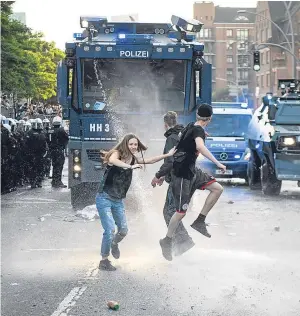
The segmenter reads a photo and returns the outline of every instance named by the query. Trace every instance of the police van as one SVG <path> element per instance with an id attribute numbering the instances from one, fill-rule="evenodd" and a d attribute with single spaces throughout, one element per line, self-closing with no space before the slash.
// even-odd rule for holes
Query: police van
<path id="1" fill-rule="evenodd" d="M 213 102 L 213 115 L 212 120 L 206 128 L 208 135 L 206 139 L 206 145 L 217 160 L 226 165 L 227 169 L 224 174 L 217 168 L 215 164 L 210 161 L 205 157 L 199 156 L 198 163 L 201 169 L 218 178 L 241 178 L 248 182 L 247 167 L 250 156 L 250 151 L 248 147 L 247 134 L 248 126 L 252 117 L 252 110 L 247 108 L 247 103 L 221 102 Z"/>

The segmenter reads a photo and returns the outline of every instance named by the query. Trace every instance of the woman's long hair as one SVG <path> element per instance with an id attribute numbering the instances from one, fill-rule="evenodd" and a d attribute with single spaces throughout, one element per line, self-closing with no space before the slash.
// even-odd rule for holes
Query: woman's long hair
<path id="1" fill-rule="evenodd" d="M 114 152 L 118 151 L 120 155 L 120 159 L 126 160 L 130 157 L 134 157 L 134 156 L 129 149 L 128 144 L 130 139 L 136 138 L 138 142 L 138 146 L 137 151 L 141 153 L 143 158 L 143 151 L 147 150 L 147 148 L 140 140 L 135 134 L 129 133 L 130 134 L 126 134 L 120 142 L 110 150 L 108 152 L 104 151 L 100 151 L 104 163 L 108 163 L 109 159 Z"/>

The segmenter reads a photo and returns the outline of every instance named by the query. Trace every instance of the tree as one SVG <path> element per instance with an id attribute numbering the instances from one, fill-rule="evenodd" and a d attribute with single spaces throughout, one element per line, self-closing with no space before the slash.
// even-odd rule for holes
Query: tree
<path id="1" fill-rule="evenodd" d="M 18 94 L 19 97 L 24 97 L 44 100 L 56 95 L 56 68 L 58 61 L 64 57 L 63 52 L 56 47 L 54 42 L 44 42 L 42 33 L 35 33 L 23 24 L 15 20 L 11 19 L 13 1 L 3 1 L 1 4 L 1 28 L 2 32 L 1 37 L 1 58 L 2 72 L 1 83 L 3 92 L 9 94 Z"/>

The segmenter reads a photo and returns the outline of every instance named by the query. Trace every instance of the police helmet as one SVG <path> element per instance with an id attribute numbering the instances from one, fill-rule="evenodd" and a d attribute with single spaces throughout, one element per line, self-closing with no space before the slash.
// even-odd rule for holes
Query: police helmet
<path id="1" fill-rule="evenodd" d="M 40 130 L 43 129 L 43 123 L 41 119 L 40 118 L 36 118 L 35 122 L 36 126 L 36 129 Z"/>
<path id="2" fill-rule="evenodd" d="M 55 116 L 53 119 L 52 124 L 55 126 L 60 126 L 62 123 L 62 118 L 58 116 Z"/>
<path id="3" fill-rule="evenodd" d="M 24 126 L 24 130 L 25 132 L 29 131 L 32 127 L 33 126 L 29 123 L 31 122 L 26 121 L 28 122 L 25 122 Z"/>
<path id="4" fill-rule="evenodd" d="M 43 124 L 44 128 L 49 128 L 50 127 L 50 123 L 49 119 L 45 118 L 43 121 Z"/>
<path id="5" fill-rule="evenodd" d="M 11 126 L 8 124 L 3 124 L 3 125 L 9 132 L 10 134 L 11 132 Z"/>
<path id="6" fill-rule="evenodd" d="M 15 126 L 16 125 L 16 121 L 14 119 L 10 118 L 6 119 L 8 120 L 10 126 Z"/>

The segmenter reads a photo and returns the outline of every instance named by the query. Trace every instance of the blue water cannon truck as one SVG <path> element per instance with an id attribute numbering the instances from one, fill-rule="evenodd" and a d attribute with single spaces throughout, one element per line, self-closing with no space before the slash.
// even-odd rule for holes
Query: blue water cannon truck
<path id="1" fill-rule="evenodd" d="M 58 98 L 63 110 L 63 118 L 69 121 L 69 179 L 68 184 L 71 191 L 71 203 L 75 208 L 94 203 L 94 198 L 103 168 L 99 150 L 110 150 L 125 133 L 135 132 L 148 144 L 162 139 L 164 133 L 162 117 L 165 112 L 173 110 L 178 113 L 180 123 L 185 124 L 195 119 L 197 105 L 203 102 L 211 103 L 211 65 L 204 60 L 204 44 L 195 41 L 196 34 L 200 32 L 203 24 L 195 20 L 186 20 L 173 15 L 169 23 L 109 22 L 106 17 L 81 17 L 80 22 L 83 32 L 74 34 L 74 42 L 66 43 L 65 59 L 60 62 L 58 68 Z M 164 143 L 160 142 L 150 146 L 160 152 Z"/>

